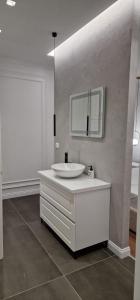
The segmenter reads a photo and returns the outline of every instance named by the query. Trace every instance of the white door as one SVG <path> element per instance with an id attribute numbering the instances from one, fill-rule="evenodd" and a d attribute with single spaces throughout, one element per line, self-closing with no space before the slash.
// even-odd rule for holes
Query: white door
<path id="1" fill-rule="evenodd" d="M 43 119 L 43 113 L 42 86 L 42 82 L 33 79 L 31 80 L 22 76 L 18 78 L 12 77 L 0 77 L 0 101 L 1 111 L 2 133 L 2 151 L 3 173 L 3 183 L 14 183 L 16 182 L 20 184 L 23 181 L 37 180 L 38 176 L 37 171 L 43 168 L 43 153 L 44 137 L 43 132 L 44 128 Z"/>
<path id="2" fill-rule="evenodd" d="M 1 153 L 1 123 L 0 126 L 0 259 L 4 258 L 3 257 L 3 216 L 2 201 L 2 168 Z"/>

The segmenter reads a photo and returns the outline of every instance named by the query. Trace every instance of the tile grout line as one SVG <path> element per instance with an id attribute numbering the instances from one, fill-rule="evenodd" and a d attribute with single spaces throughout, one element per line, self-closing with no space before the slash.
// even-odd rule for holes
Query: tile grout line
<path id="1" fill-rule="evenodd" d="M 80 296 L 71 283 L 65 275 L 64 277 L 65 279 L 69 285 L 73 290 L 80 300 L 82 300 L 81 296 Z"/>
<path id="2" fill-rule="evenodd" d="M 134 276 L 134 275 L 125 265 L 121 263 L 117 260 L 116 262 L 121 266 L 122 266 L 122 268 L 126 270 L 133 278 Z"/>
<path id="3" fill-rule="evenodd" d="M 105 248 L 102 250 L 111 257 L 117 256 L 113 253 L 112 251 L 112 255 L 107 252 Z"/>
<path id="4" fill-rule="evenodd" d="M 75 292 L 78 296 L 80 300 L 82 300 L 82 299 L 73 286 L 69 280 L 66 276 L 74 273 L 85 269 L 91 266 L 93 266 L 101 262 L 111 259 L 112 256 L 108 256 L 108 257 L 104 259 L 92 264 L 88 264 L 87 266 L 80 268 L 72 272 L 64 274 L 63 273 L 62 269 L 59 267 L 52 257 L 50 253 L 48 253 L 48 252 L 40 240 L 33 231 L 30 225 L 26 222 L 24 218 L 13 203 L 10 200 L 11 204 L 17 213 L 21 218 L 26 225 L 32 233 L 43 249 L 48 256 L 49 256 L 52 261 L 56 266 L 60 272 L 63 276 L 62 276 L 58 278 L 64 277 L 67 282 L 68 282 L 71 287 Z M 108 253 L 104 251 L 107 255 Z"/>
<path id="5" fill-rule="evenodd" d="M 61 270 L 54 261 L 51 257 L 51 255 L 49 254 L 44 246 L 40 240 L 36 235 L 29 224 L 30 223 L 27 223 L 23 216 L 21 214 L 13 203 L 11 203 L 11 204 L 17 213 L 23 221 L 25 225 L 26 225 L 33 235 L 40 245 L 41 247 L 49 257 L 58 269 L 63 276 L 63 274 Z"/>
<path id="6" fill-rule="evenodd" d="M 63 275 L 67 276 L 80 271 L 90 267 L 90 266 L 94 266 L 102 262 L 104 262 L 112 258 L 110 255 L 109 257 L 107 257 L 96 262 L 89 264 L 86 265 L 86 266 L 79 268 L 74 271 L 66 273 Z"/>
<path id="7" fill-rule="evenodd" d="M 63 276 L 57 277 L 60 278 L 65 278 L 66 280 L 78 296 L 80 300 L 82 300 L 82 299 L 79 295 L 75 289 L 72 285 L 68 278 L 65 276 L 70 275 L 79 271 L 87 268 L 91 266 L 97 265 L 98 263 L 106 261 L 112 258 L 113 257 L 115 257 L 115 255 L 111 256 L 108 257 L 95 263 L 87 265 L 87 266 L 80 268 L 74 271 L 69 273 L 63 274 L 63 271 L 61 269 L 54 260 L 51 255 L 46 249 L 40 240 L 33 231 L 30 225 L 26 222 L 24 218 L 13 203 L 9 200 L 12 206 L 23 221 L 25 224 L 29 229 L 32 233 L 41 246 L 45 252 L 56 266 L 62 275 Z M 128 270 L 125 266 L 118 261 L 117 262 L 118 264 L 129 273 L 132 277 L 134 276 L 132 272 Z M 107 254 L 108 254 L 104 249 L 102 250 Z M 5 299 L 3 300 L 8 300 L 6 299 Z"/>
<path id="8" fill-rule="evenodd" d="M 57 280 L 65 277 L 66 276 L 61 276 L 59 277 L 58 277 L 54 279 L 47 281 L 43 282 L 32 287 L 26 290 L 24 290 L 22 291 L 7 297 L 6 297 L 1 300 L 7 300 L 20 295 L 27 293 L 33 290 L 48 284 L 53 282 Z"/>
<path id="9" fill-rule="evenodd" d="M 120 263 L 118 259 L 117 262 L 120 266 L 121 265 L 125 270 L 127 270 L 133 277 L 134 275 L 125 265 Z M 118 257 L 114 254 L 110 257 L 116 257 L 116 258 Z M 104 251 L 106 253 L 107 253 L 105 249 Z M 132 258 L 131 255 L 130 257 Z"/>
<path id="10" fill-rule="evenodd" d="M 9 200 L 12 206 L 15 210 L 17 213 L 21 218 L 25 224 L 29 229 L 32 233 L 43 249 L 47 254 L 53 262 L 55 264 L 62 275 L 66 276 L 82 270 L 88 267 L 95 265 L 99 263 L 107 260 L 111 258 L 116 255 L 112 255 L 112 256 L 108 254 L 108 252 L 103 249 L 103 251 L 109 256 L 104 259 L 102 259 L 94 263 L 87 264 L 86 266 L 79 268 L 74 271 L 63 274 L 63 271 L 60 266 L 58 266 L 56 262 L 54 260 L 52 256 L 46 249 L 39 238 L 36 235 L 29 224 L 24 218 L 13 203 Z"/>
<path id="11" fill-rule="evenodd" d="M 32 233 L 41 246 L 45 252 L 50 258 L 52 261 L 56 266 L 62 275 L 65 276 L 69 275 L 82 270 L 87 268 L 88 267 L 93 266 L 99 263 L 107 260 L 112 258 L 112 257 L 116 255 L 111 256 L 107 253 L 109 252 L 104 251 L 104 248 L 103 251 L 109 256 L 105 258 L 93 263 L 87 264 L 87 265 L 80 268 L 78 268 L 75 270 L 71 272 L 65 273 L 64 275 L 63 271 L 59 265 L 58 267 L 58 265 L 54 260 L 52 256 L 46 249 L 39 238 L 36 235 L 29 224 L 29 223 L 26 222 L 24 218 L 20 213 L 16 207 L 13 203 L 10 204 L 13 206 L 17 213 L 23 220 L 26 225 Z"/>
<path id="12" fill-rule="evenodd" d="M 79 271 L 96 264 L 101 263 L 99 262 L 107 260 L 111 258 L 111 256 L 108 257 L 95 263 L 87 265 L 87 266 L 80 268 L 70 273 L 63 274 L 63 271 L 61 269 L 56 263 L 52 257 L 50 253 L 48 253 L 48 252 L 40 240 L 33 231 L 30 225 L 26 222 L 24 218 L 20 213 L 14 204 L 13 204 L 10 200 L 11 204 L 17 213 L 21 218 L 32 233 L 39 243 L 45 252 L 50 258 L 52 261 L 56 266 L 60 272 L 63 276 L 62 276 L 58 278 L 64 277 L 71 287 L 75 292 L 78 296 L 80 300 L 82 300 L 82 299 L 75 289 L 74 288 L 70 281 L 69 280 L 66 276 L 74 273 Z"/>
<path id="13" fill-rule="evenodd" d="M 95 266 L 102 262 L 105 262 L 111 259 L 112 258 L 117 257 L 114 255 L 112 256 L 110 256 L 106 258 L 101 260 L 94 263 L 89 264 L 84 267 L 82 267 L 78 269 L 76 269 L 76 270 L 69 273 L 69 272 L 64 274 L 64 276 L 68 276 L 72 274 L 80 271 L 90 267 L 93 266 Z M 121 267 L 122 265 L 122 268 L 126 270 L 133 278 L 134 276 L 134 274 L 130 271 L 129 270 L 126 266 L 122 264 L 118 261 L 115 262 L 118 263 Z"/>
<path id="14" fill-rule="evenodd" d="M 71 283 L 62 272 L 61 268 L 58 266 L 52 257 L 47 251 L 43 244 L 42 243 L 34 233 L 32 230 L 32 229 L 28 223 L 26 222 L 24 218 L 20 213 L 14 204 L 10 201 L 11 205 L 15 210 L 20 217 L 23 221 L 25 224 L 29 229 L 32 233 L 41 246 L 45 252 L 49 257 L 58 269 L 60 273 L 62 276 L 56 278 L 55 280 L 59 278 L 65 278 L 65 279 L 69 284 L 69 286 L 73 289 L 75 293 L 79 298 L 81 300 L 82 300 L 82 299 L 75 289 L 74 288 Z M 6 300 L 5 298 L 4 300 Z"/>
<path id="15" fill-rule="evenodd" d="M 55 262 L 52 256 L 46 249 L 40 240 L 36 235 L 30 226 L 31 225 L 27 225 L 37 240 L 40 244 L 41 246 L 45 251 L 51 259 L 55 264 L 59 270 L 62 274 L 62 275 L 66 276 L 82 270 L 87 268 L 88 267 L 95 265 L 99 263 L 107 260 L 111 258 L 113 257 L 111 256 L 109 256 L 96 262 L 88 264 L 85 266 L 78 268 L 75 270 L 71 272 L 63 273 L 63 271 L 59 265 Z"/>

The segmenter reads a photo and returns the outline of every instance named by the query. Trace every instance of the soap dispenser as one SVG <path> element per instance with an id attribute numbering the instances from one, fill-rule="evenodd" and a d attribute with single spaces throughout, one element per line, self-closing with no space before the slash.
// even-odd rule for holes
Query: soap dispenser
<path id="1" fill-rule="evenodd" d="M 95 172 L 92 165 L 88 166 L 88 176 L 90 179 L 94 179 L 95 177 Z"/>

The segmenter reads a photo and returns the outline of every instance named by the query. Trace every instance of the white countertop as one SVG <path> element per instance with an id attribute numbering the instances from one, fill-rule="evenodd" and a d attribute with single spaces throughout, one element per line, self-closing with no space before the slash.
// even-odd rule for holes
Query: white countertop
<path id="1" fill-rule="evenodd" d="M 40 177 L 41 178 L 45 178 L 55 184 L 72 193 L 77 193 L 89 191 L 102 189 L 106 189 L 111 187 L 111 184 L 109 183 L 96 178 L 94 179 L 89 179 L 89 178 L 86 174 L 82 174 L 82 175 L 76 178 L 73 178 L 67 179 L 56 176 L 53 170 L 45 170 L 43 171 L 39 171 L 38 173 Z"/>

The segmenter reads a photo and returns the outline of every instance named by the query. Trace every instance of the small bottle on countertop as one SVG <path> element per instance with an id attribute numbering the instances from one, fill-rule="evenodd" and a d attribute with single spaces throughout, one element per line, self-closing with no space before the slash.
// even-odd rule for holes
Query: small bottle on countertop
<path id="1" fill-rule="evenodd" d="M 88 166 L 88 176 L 90 179 L 94 179 L 95 177 L 95 172 L 92 165 L 90 166 Z"/>

